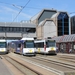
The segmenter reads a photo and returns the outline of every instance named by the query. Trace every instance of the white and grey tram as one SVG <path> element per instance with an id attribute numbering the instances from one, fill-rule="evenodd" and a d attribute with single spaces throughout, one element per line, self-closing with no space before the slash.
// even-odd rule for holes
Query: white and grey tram
<path id="1" fill-rule="evenodd" d="M 36 48 L 35 52 L 37 53 L 50 54 L 56 54 L 56 41 L 51 39 L 46 39 L 42 40 L 35 40 L 35 48 Z"/>
<path id="2" fill-rule="evenodd" d="M 3 39 L 0 39 L 0 54 L 5 54 L 9 53 L 9 50 L 7 48 L 7 40 Z"/>

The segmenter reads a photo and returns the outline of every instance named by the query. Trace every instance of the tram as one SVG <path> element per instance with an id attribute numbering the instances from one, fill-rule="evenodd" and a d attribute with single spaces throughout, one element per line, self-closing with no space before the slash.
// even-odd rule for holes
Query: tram
<path id="1" fill-rule="evenodd" d="M 12 41 L 11 43 L 12 45 L 11 46 L 13 49 L 14 54 L 15 53 L 19 53 L 23 55 L 31 55 L 35 56 L 36 55 L 35 52 L 34 42 L 34 38 L 23 38 L 20 40 L 16 41 Z"/>
<path id="2" fill-rule="evenodd" d="M 49 54 L 55 54 L 56 56 L 56 41 L 51 39 L 45 39 L 43 40 L 35 40 L 35 44 L 36 52 L 35 50 L 36 53 Z"/>
<path id="3" fill-rule="evenodd" d="M 0 54 L 5 54 L 9 53 L 9 50 L 7 48 L 7 40 L 3 39 L 0 39 Z"/>

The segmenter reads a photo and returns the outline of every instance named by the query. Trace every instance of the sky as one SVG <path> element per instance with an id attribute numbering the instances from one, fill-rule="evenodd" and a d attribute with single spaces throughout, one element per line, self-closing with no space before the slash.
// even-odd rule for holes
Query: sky
<path id="1" fill-rule="evenodd" d="M 59 11 L 64 11 L 68 12 L 68 13 L 70 16 L 75 15 L 75 13 L 72 12 L 75 12 L 75 0 L 29 0 L 31 1 L 27 0 L 0 0 L 0 22 L 20 22 L 24 20 L 24 21 L 27 20 L 25 21 L 29 20 L 35 15 L 43 9 L 52 9 L 52 8 Z M 73 14 L 70 14 L 71 13 Z"/>

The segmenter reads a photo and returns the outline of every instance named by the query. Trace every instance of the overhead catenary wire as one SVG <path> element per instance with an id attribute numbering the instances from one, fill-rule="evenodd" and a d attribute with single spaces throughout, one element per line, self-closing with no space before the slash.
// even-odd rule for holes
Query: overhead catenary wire
<path id="1" fill-rule="evenodd" d="M 25 4 L 26 5 L 21 8 L 23 9 L 20 9 L 19 13 L 17 15 L 13 20 L 14 23 L 15 20 L 21 12 L 27 5 L 30 1 L 31 0 L 27 0 L 29 1 Z"/>
<path id="2" fill-rule="evenodd" d="M 2 2 L 0 1 L 1 4 L 11 5 L 12 6 L 17 7 L 21 9 L 23 6 L 21 5 L 17 5 L 13 3 L 13 4 L 8 3 L 4 2 Z M 26 8 L 35 9 L 43 9 L 41 8 L 33 7 L 29 6 L 26 6 Z"/>
<path id="3" fill-rule="evenodd" d="M 20 8 L 20 9 L 24 6 L 13 4 L 7 3 L 5 2 L 1 2 L 0 0 L 0 3 L 4 4 L 9 5 Z"/>
<path id="4" fill-rule="evenodd" d="M 17 15 L 13 20 L 12 22 L 16 21 L 15 20 L 22 11 L 27 5 L 30 1 L 31 0 L 27 0 L 29 1 L 24 5 L 26 6 L 22 6 L 13 4 L 2 2 L 0 0 L 0 3 L 11 5 L 20 9 L 19 13 Z M 11 24 L 12 24 L 12 23 L 11 22 Z"/>

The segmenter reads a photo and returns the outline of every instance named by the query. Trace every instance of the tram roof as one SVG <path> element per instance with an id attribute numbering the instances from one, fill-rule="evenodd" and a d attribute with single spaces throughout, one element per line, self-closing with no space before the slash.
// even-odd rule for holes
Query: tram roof
<path id="1" fill-rule="evenodd" d="M 17 44 L 24 43 L 24 41 L 22 40 L 15 40 L 17 41 L 13 41 L 9 42 L 12 43 L 13 45 L 13 43 Z"/>
<path id="2" fill-rule="evenodd" d="M 34 38 L 30 38 L 25 37 L 25 38 L 20 39 L 22 40 L 34 40 Z"/>
<path id="3" fill-rule="evenodd" d="M 63 42 L 71 42 L 75 41 L 75 34 L 71 34 L 73 35 L 65 35 L 57 37 L 56 37 L 51 38 L 57 41 L 55 42 L 60 42 L 58 43 Z"/>
<path id="4" fill-rule="evenodd" d="M 0 42 L 6 42 L 6 40 L 4 39 L 0 39 Z"/>

